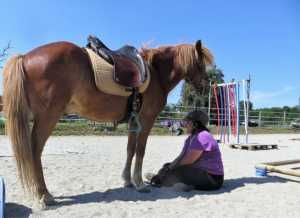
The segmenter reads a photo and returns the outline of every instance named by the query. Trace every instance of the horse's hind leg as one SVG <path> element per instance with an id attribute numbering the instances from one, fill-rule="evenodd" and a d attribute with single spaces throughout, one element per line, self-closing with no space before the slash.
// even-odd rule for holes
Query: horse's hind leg
<path id="1" fill-rule="evenodd" d="M 53 113 L 49 112 L 50 111 L 46 111 L 42 114 L 35 115 L 34 120 L 32 131 L 32 145 L 34 157 L 34 163 L 36 175 L 37 179 L 36 190 L 37 191 L 36 196 L 38 199 L 40 206 L 43 207 L 54 203 L 54 200 L 47 188 L 44 178 L 42 167 L 41 157 L 44 146 L 47 140 L 59 119 L 61 114 L 57 112 Z"/>

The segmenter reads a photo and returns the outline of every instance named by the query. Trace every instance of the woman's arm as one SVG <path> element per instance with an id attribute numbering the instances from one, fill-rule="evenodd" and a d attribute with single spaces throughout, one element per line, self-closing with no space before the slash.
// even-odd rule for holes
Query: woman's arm
<path id="1" fill-rule="evenodd" d="M 187 165 L 192 164 L 200 158 L 203 152 L 202 150 L 191 149 L 184 157 L 180 157 L 182 156 L 180 155 L 172 162 L 167 166 L 169 169 L 170 170 L 174 169 L 174 168 L 179 166 L 182 165 Z"/>
<path id="2" fill-rule="evenodd" d="M 180 154 L 178 157 L 171 162 L 168 166 L 169 169 L 174 169 L 180 162 L 182 158 Z"/>
<path id="3" fill-rule="evenodd" d="M 203 152 L 202 150 L 191 149 L 182 159 L 179 163 L 178 165 L 187 165 L 192 164 L 200 158 Z"/>

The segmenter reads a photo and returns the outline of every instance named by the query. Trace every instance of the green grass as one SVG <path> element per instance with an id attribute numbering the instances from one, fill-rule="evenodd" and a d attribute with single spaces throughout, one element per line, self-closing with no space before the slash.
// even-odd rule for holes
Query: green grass
<path id="1" fill-rule="evenodd" d="M 86 122 L 70 122 L 66 123 L 58 123 L 51 135 L 59 136 L 78 135 L 128 135 L 127 124 L 120 124 L 114 132 L 112 126 L 106 126 L 103 124 L 91 125 Z M 296 131 L 291 129 L 286 128 L 272 127 L 265 127 L 261 128 L 255 127 L 249 127 L 249 134 L 281 134 L 300 133 L 300 130 Z M 151 132 L 151 135 L 172 135 L 168 128 L 154 127 Z M 4 129 L 3 124 L 0 128 L 0 135 L 4 135 Z M 212 126 L 210 129 L 213 134 L 216 134 L 216 127 Z M 241 134 L 244 134 L 244 130 L 241 128 Z"/>
<path id="2" fill-rule="evenodd" d="M 110 126 L 106 126 L 103 124 L 98 124 L 94 126 L 90 125 L 86 122 L 72 122 L 68 123 L 58 123 L 52 133 L 52 135 L 57 136 L 80 135 L 128 135 L 127 125 L 125 124 L 120 124 L 116 130 L 114 132 L 112 127 Z M 152 130 L 151 134 L 158 135 L 168 135 L 169 131 L 168 129 L 155 127 Z M 4 126 L 0 126 L 0 135 L 5 135 Z"/>

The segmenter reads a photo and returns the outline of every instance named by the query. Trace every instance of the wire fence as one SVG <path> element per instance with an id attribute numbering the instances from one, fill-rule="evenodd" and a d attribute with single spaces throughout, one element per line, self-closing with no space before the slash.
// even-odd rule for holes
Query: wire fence
<path id="1" fill-rule="evenodd" d="M 250 127 L 256 127 L 273 126 L 285 128 L 290 126 L 293 121 L 300 119 L 300 109 L 299 113 L 284 111 L 271 111 L 259 110 L 250 110 L 248 120 Z M 176 107 L 171 111 L 164 111 L 160 113 L 159 119 L 174 119 L 181 120 L 187 112 L 193 110 L 200 109 L 207 112 L 210 116 L 210 124 L 217 124 L 218 120 L 218 114 L 216 108 L 211 108 L 209 113 L 207 107 Z M 240 110 L 240 115 L 239 119 L 241 124 L 243 124 L 245 119 L 244 110 Z M 224 122 L 224 114 L 222 109 L 219 109 L 219 120 Z"/>
<path id="2" fill-rule="evenodd" d="M 270 127 L 289 128 L 292 122 L 296 120 L 300 119 L 300 111 L 299 113 L 283 111 L 275 111 L 253 110 L 249 110 L 249 127 Z M 177 122 L 180 122 L 188 112 L 192 110 L 199 109 L 208 112 L 208 108 L 204 107 L 189 107 L 175 106 L 173 107 L 162 111 L 157 118 L 155 125 L 158 126 L 169 126 Z M 84 118 L 78 115 L 74 114 L 69 114 L 61 117 L 60 122 L 84 122 L 97 123 Z M 210 124 L 215 126 L 218 122 L 218 117 L 216 108 L 211 108 L 210 113 Z M 244 112 L 242 109 L 240 112 L 240 124 L 244 124 Z M 4 117 L 3 112 L 0 112 L 0 117 Z M 220 114 L 222 114 L 222 110 L 219 110 Z"/>

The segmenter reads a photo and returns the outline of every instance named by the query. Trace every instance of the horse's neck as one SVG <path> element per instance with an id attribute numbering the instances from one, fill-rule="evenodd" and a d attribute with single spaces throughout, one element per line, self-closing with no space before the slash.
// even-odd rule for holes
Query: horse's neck
<path id="1" fill-rule="evenodd" d="M 176 66 L 175 62 L 174 53 L 175 52 L 170 49 L 166 49 L 166 51 L 162 51 L 156 58 L 155 63 L 156 72 L 157 71 L 161 86 L 165 93 L 166 94 L 168 94 L 183 78 L 183 74 L 180 70 L 178 66 Z"/>

